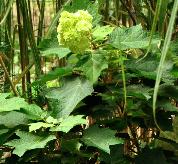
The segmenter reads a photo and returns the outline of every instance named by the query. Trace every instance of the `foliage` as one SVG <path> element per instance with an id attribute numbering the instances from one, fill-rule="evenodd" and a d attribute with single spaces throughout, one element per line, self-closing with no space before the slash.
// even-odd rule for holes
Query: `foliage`
<path id="1" fill-rule="evenodd" d="M 46 97 L 52 101 L 53 99 L 53 102 L 56 101 L 57 105 L 58 106 L 54 107 L 53 111 L 56 116 L 56 118 L 63 118 L 69 116 L 70 114 L 75 108 L 79 102 L 87 96 L 91 94 L 93 91 L 92 85 L 86 80 L 85 80 L 77 78 L 75 79 L 69 80 L 65 82 L 64 86 L 57 88 L 51 88 L 46 95 Z"/>
<path id="2" fill-rule="evenodd" d="M 21 157 L 27 150 L 30 150 L 38 148 L 43 148 L 46 144 L 48 142 L 56 138 L 54 137 L 56 136 L 46 136 L 48 137 L 42 136 L 42 137 L 34 135 L 33 134 L 21 131 L 17 131 L 16 134 L 16 135 L 20 137 L 20 139 L 17 139 L 7 142 L 6 145 L 11 146 L 16 148 L 14 149 L 13 153 L 16 154 Z"/>
<path id="3" fill-rule="evenodd" d="M 152 27 L 152 32 L 145 30 L 142 19 L 139 24 L 140 17 L 138 15 L 137 24 L 130 27 L 120 26 L 113 26 L 113 22 L 118 25 L 119 17 L 117 10 L 113 12 L 115 16 L 115 20 L 104 13 L 102 20 L 101 15 L 103 7 L 107 13 L 107 3 L 118 8 L 117 0 L 112 3 L 106 2 L 103 0 L 96 1 L 82 0 L 72 0 L 64 6 L 60 15 L 59 24 L 56 31 L 51 32 L 50 38 L 45 37 L 39 42 L 38 49 L 41 54 L 41 58 L 47 60 L 47 63 L 57 59 L 58 64 L 46 73 L 33 80 L 28 85 L 27 90 L 28 94 L 21 94 L 21 90 L 17 90 L 20 96 L 14 96 L 10 93 L 0 93 L 0 142 L 2 151 L 0 151 L 2 158 L 5 162 L 23 163 L 30 162 L 44 163 L 48 162 L 61 163 L 104 163 L 109 164 L 126 163 L 141 163 L 144 161 L 147 163 L 177 163 L 178 159 L 177 149 L 178 149 L 177 129 L 178 119 L 177 115 L 178 113 L 177 101 L 178 95 L 177 76 L 177 43 L 170 41 L 170 48 L 168 52 L 168 57 L 164 56 L 164 65 L 158 66 L 162 57 L 160 49 L 165 50 L 164 44 L 160 44 L 162 36 L 157 35 L 153 35 L 154 30 Z M 146 14 L 145 9 L 140 9 L 144 6 L 148 7 L 146 3 L 147 1 L 143 1 L 143 6 L 141 1 L 137 0 L 133 5 L 134 9 L 139 8 L 144 20 Z M 158 74 L 159 76 L 160 84 L 153 116 L 153 96 Z M 25 69 L 26 81 L 34 68 L 29 71 Z M 4 155 L 7 151 L 11 153 L 11 157 L 4 159 Z M 166 6 L 160 6 L 162 10 L 171 4 L 166 0 Z M 158 31 L 163 28 L 158 21 Z M 130 12 L 133 24 L 135 17 Z M 54 19 L 59 18 L 59 12 Z M 149 16 L 151 18 L 153 10 L 151 11 Z M 24 76 L 22 71 L 20 78 Z M 135 3 L 140 4 L 135 7 Z M 138 14 L 136 9 L 134 14 Z M 161 69 L 162 76 L 159 75 Z M 16 85 L 11 86 L 16 89 Z M 112 15 L 111 10 L 108 14 Z M 166 12 L 162 13 L 164 17 Z M 147 20 L 148 25 L 150 20 Z M 154 6 L 150 5 L 149 8 Z"/>
<path id="4" fill-rule="evenodd" d="M 82 115 L 71 116 L 73 115 L 69 116 L 61 121 L 60 125 L 53 128 L 50 128 L 51 131 L 61 131 L 67 133 L 75 126 L 77 125 L 86 124 L 86 119 L 82 118 L 84 116 Z"/>
<path id="5" fill-rule="evenodd" d="M 142 26 L 141 25 L 137 25 L 129 28 L 122 27 L 122 28 L 119 27 L 115 29 L 113 33 L 111 34 L 110 41 L 112 46 L 121 50 L 125 50 L 131 48 L 147 48 L 149 44 L 149 36 L 146 32 L 142 30 Z M 153 41 L 152 39 L 152 44 L 154 44 L 158 43 L 159 40 L 158 39 L 154 39 Z"/>
<path id="6" fill-rule="evenodd" d="M 102 71 L 103 70 L 107 68 L 108 68 L 108 63 L 107 63 L 105 58 L 102 53 L 93 53 L 89 54 L 86 58 L 88 58 L 86 62 L 84 62 L 82 66 L 79 68 L 85 75 L 90 81 L 91 83 L 95 83 L 98 79 Z"/>
<path id="7" fill-rule="evenodd" d="M 102 41 L 106 39 L 106 38 L 108 34 L 109 36 L 110 32 L 111 34 L 114 29 L 114 27 L 106 26 L 97 26 L 93 31 L 92 35 L 94 39 L 94 41 Z"/>
<path id="8" fill-rule="evenodd" d="M 0 108 L 0 112 L 5 112 L 15 110 L 20 110 L 20 108 L 24 108 L 28 105 L 27 104 L 23 98 L 15 97 L 9 99 L 5 99 L 10 95 L 6 93 L 2 93 L 0 96 L 0 101 L 1 105 Z"/>
<path id="9" fill-rule="evenodd" d="M 102 129 L 101 127 L 101 129 L 96 126 L 92 127 L 91 127 L 84 132 L 84 135 L 82 139 L 88 146 L 91 146 L 96 147 L 110 154 L 110 149 L 109 147 L 110 145 L 123 144 L 123 143 L 122 139 L 119 139 L 114 136 L 116 132 L 112 130 L 106 128 Z"/>

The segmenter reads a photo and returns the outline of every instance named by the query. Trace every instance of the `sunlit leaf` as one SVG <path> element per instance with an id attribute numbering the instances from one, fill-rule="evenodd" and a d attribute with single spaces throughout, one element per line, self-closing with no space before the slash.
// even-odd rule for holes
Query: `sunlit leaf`
<path id="1" fill-rule="evenodd" d="M 29 123 L 27 115 L 16 111 L 12 111 L 10 112 L 6 112 L 0 113 L 0 125 L 3 125 L 9 128 L 12 128 L 19 125 L 24 125 Z"/>
<path id="2" fill-rule="evenodd" d="M 27 115 L 28 118 L 34 120 L 40 120 L 46 115 L 46 111 L 42 110 L 40 107 L 35 104 L 30 104 L 25 108 L 24 108 L 19 111 Z"/>
<path id="3" fill-rule="evenodd" d="M 46 122 L 49 123 L 56 124 L 60 122 L 58 120 L 53 118 L 53 117 L 50 116 L 46 118 Z"/>
<path id="4" fill-rule="evenodd" d="M 77 125 L 86 124 L 86 119 L 82 118 L 84 116 L 82 115 L 78 115 L 74 116 L 70 116 L 65 119 L 61 122 L 59 126 L 51 128 L 50 130 L 53 131 L 61 131 L 66 133 L 70 131 L 73 127 Z"/>
<path id="5" fill-rule="evenodd" d="M 3 112 L 16 110 L 20 110 L 20 108 L 24 108 L 28 106 L 28 104 L 23 98 L 17 97 L 8 98 L 6 97 L 10 94 L 5 93 L 1 93 L 0 98 L 0 112 Z"/>
<path id="6" fill-rule="evenodd" d="M 29 132 L 35 131 L 41 128 L 47 128 L 55 126 L 52 124 L 41 122 L 36 122 L 38 123 L 33 123 L 29 124 Z"/>
<path id="7" fill-rule="evenodd" d="M 42 56 L 46 56 L 47 57 L 48 56 L 49 57 L 53 55 L 58 55 L 56 56 L 60 59 L 66 56 L 71 52 L 68 48 L 58 47 L 56 48 L 49 48 L 43 51 L 41 51 Z"/>
<path id="8" fill-rule="evenodd" d="M 105 39 L 108 34 L 109 36 L 110 32 L 111 34 L 114 29 L 114 27 L 106 26 L 97 26 L 94 30 L 92 34 L 92 35 L 94 39 L 94 41 L 101 41 Z"/>

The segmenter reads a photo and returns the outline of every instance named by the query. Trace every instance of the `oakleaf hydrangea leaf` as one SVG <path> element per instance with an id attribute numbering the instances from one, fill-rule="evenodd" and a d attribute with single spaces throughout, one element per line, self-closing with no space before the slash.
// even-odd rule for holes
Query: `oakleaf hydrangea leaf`
<path id="1" fill-rule="evenodd" d="M 109 36 L 110 32 L 111 34 L 114 29 L 114 27 L 106 26 L 97 26 L 94 30 L 92 34 L 92 35 L 94 39 L 94 41 L 100 41 L 104 40 L 107 36 L 108 34 Z"/>
<path id="2" fill-rule="evenodd" d="M 60 122 L 61 121 L 57 121 L 59 120 L 53 118 L 53 117 L 50 116 L 46 118 L 46 122 L 49 123 L 56 124 Z"/>
<path id="3" fill-rule="evenodd" d="M 25 101 L 23 98 L 18 97 L 6 98 L 10 95 L 6 93 L 1 93 L 0 98 L 0 112 L 4 112 L 16 110 L 20 110 L 20 108 L 24 108 L 28 106 L 28 103 L 26 102 Z"/>
<path id="4" fill-rule="evenodd" d="M 148 33 L 143 30 L 141 25 L 137 25 L 129 28 L 123 27 L 119 27 L 117 28 L 111 33 L 110 38 L 110 44 L 114 47 L 118 49 L 123 50 L 135 48 L 147 48 L 149 44 L 149 37 Z M 152 44 L 158 44 L 160 40 L 159 39 L 154 37 L 152 40 Z"/>
<path id="5" fill-rule="evenodd" d="M 85 62 L 81 68 L 84 73 L 88 79 L 89 79 L 91 83 L 95 83 L 98 79 L 98 78 L 100 75 L 102 70 L 106 69 L 107 67 L 108 69 L 108 65 L 106 60 L 102 54 L 92 53 L 93 54 L 88 54 L 90 55 L 88 61 L 86 63 Z"/>
<path id="6" fill-rule="evenodd" d="M 19 125 L 24 125 L 29 123 L 29 122 L 28 118 L 26 114 L 15 111 L 10 111 L 12 112 L 4 112 L 0 113 L 0 125 L 3 125 L 9 128 L 12 128 Z"/>
<path id="7" fill-rule="evenodd" d="M 42 136 L 38 136 L 31 133 L 22 131 L 18 131 L 17 133 L 16 131 L 16 135 L 20 137 L 20 139 L 15 139 L 6 143 L 5 144 L 5 145 L 10 146 L 16 148 L 13 150 L 13 154 L 15 154 L 19 156 L 19 157 L 23 156 L 24 153 L 29 150 L 40 148 L 44 148 L 48 142 L 55 139 L 56 137 L 54 135 Z"/>
<path id="8" fill-rule="evenodd" d="M 51 124 L 42 122 L 38 122 L 36 123 L 32 123 L 28 125 L 30 125 L 29 128 L 29 132 L 31 132 L 37 130 L 41 128 L 46 128 L 55 126 L 53 125 L 55 124 Z"/>
<path id="9" fill-rule="evenodd" d="M 64 86 L 57 88 L 51 89 L 46 95 L 47 98 L 51 101 L 51 100 L 56 101 L 55 103 L 55 107 L 53 104 L 52 107 L 53 107 L 52 109 L 56 119 L 61 118 L 68 117 L 70 114 L 75 108 L 80 101 L 93 92 L 93 87 L 91 83 L 87 80 L 76 78 L 74 79 L 66 80 Z"/>
<path id="10" fill-rule="evenodd" d="M 35 104 L 29 104 L 28 106 L 20 110 L 20 112 L 24 113 L 29 118 L 27 119 L 36 120 L 40 120 L 47 114 L 46 111 L 42 110 L 40 107 Z"/>
<path id="11" fill-rule="evenodd" d="M 51 128 L 51 131 L 61 131 L 66 133 L 70 131 L 73 127 L 77 125 L 86 124 L 86 119 L 82 118 L 83 116 L 84 115 L 80 115 L 72 116 L 72 115 L 68 117 L 61 122 L 59 126 Z"/>
<path id="12" fill-rule="evenodd" d="M 122 144 L 123 142 L 123 140 L 115 137 L 115 133 L 117 132 L 107 128 L 100 128 L 96 126 L 93 126 L 84 131 L 84 135 L 82 139 L 83 141 L 86 145 L 96 147 L 106 152 L 106 153 L 110 153 L 110 149 L 109 146 L 111 145 Z"/>

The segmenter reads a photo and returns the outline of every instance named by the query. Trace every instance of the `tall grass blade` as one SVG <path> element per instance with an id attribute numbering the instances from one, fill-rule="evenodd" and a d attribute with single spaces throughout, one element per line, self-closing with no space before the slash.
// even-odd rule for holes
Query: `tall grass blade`
<path id="1" fill-rule="evenodd" d="M 175 0 L 174 3 L 170 19 L 168 27 L 166 34 L 166 35 L 163 47 L 162 49 L 160 62 L 158 68 L 157 74 L 156 81 L 154 89 L 153 100 L 153 116 L 156 126 L 159 128 L 156 118 L 156 104 L 159 87 L 159 83 L 160 85 L 161 78 L 163 71 L 164 63 L 168 50 L 170 43 L 173 30 L 174 24 L 175 21 L 178 8 L 178 0 Z"/>
<path id="2" fill-rule="evenodd" d="M 151 47 L 151 45 L 154 33 L 155 33 L 156 27 L 159 17 L 162 4 L 163 0 L 158 0 L 157 2 L 156 9 L 153 22 L 150 34 L 149 42 L 146 54 L 138 61 L 140 61 L 146 57 L 150 51 Z"/>

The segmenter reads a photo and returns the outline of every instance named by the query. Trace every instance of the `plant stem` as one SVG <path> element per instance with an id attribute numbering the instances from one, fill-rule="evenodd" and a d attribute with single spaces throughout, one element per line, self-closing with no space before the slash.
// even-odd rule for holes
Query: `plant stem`
<path id="1" fill-rule="evenodd" d="M 125 70 L 124 65 L 124 61 L 122 60 L 120 64 L 121 64 L 122 78 L 123 83 L 124 97 L 124 109 L 123 107 L 124 111 L 123 109 L 123 115 L 124 115 L 126 111 L 127 97 L 126 83 L 125 72 L 124 68 Z"/>
<path id="2" fill-rule="evenodd" d="M 7 70 L 3 60 L 1 56 L 1 53 L 0 56 L 0 63 L 4 71 L 7 78 L 8 79 L 12 89 L 15 95 L 18 96 L 18 92 L 17 92 L 13 83 L 10 78 L 9 74 Z"/>

